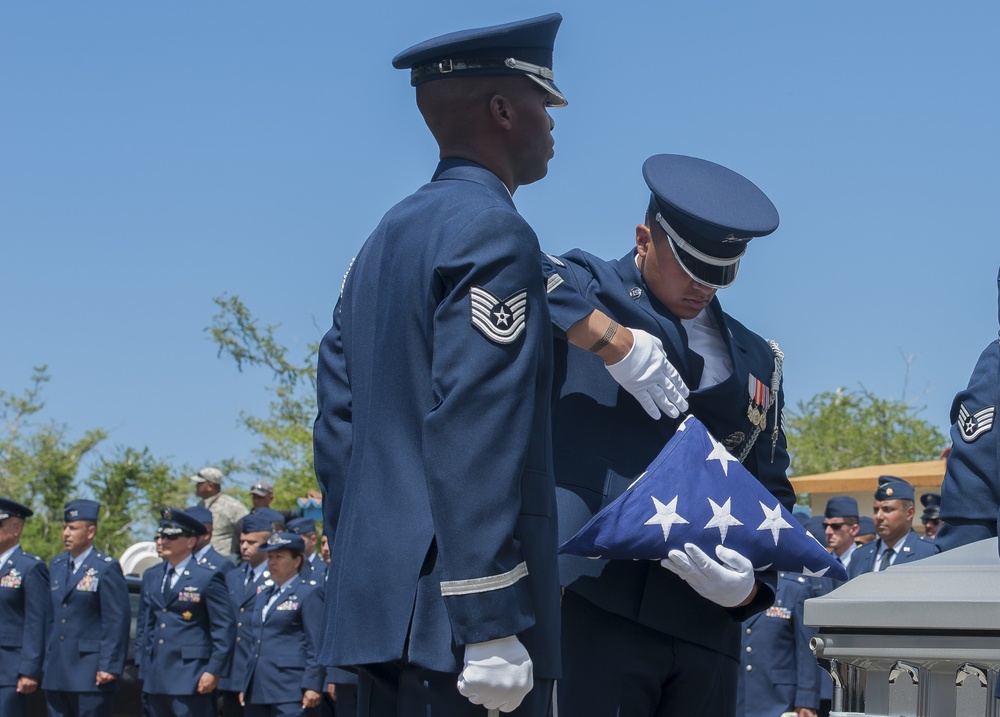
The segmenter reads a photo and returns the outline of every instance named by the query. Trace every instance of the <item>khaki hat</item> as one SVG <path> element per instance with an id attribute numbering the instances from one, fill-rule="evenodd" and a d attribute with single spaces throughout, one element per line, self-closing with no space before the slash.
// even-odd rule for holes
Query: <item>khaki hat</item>
<path id="1" fill-rule="evenodd" d="M 223 478 L 223 473 L 215 467 L 206 467 L 199 470 L 196 475 L 190 477 L 192 481 L 199 483 L 209 482 L 217 485 L 221 485 Z"/>

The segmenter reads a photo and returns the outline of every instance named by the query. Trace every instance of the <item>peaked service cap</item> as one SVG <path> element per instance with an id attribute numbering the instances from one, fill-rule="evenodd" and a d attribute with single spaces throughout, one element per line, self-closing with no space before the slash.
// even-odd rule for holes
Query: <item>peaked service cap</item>
<path id="1" fill-rule="evenodd" d="M 547 15 L 504 24 L 454 32 L 436 37 L 417 44 L 396 55 L 391 62 L 395 69 L 411 69 L 411 85 L 416 86 L 428 81 L 456 77 L 483 75 L 524 75 L 549 92 L 548 106 L 561 107 L 569 103 L 554 83 L 552 64 L 554 42 L 562 17 L 558 12 Z"/>
<path id="2" fill-rule="evenodd" d="M 714 288 L 725 288 L 735 281 L 739 263 L 750 239 L 774 233 L 779 223 L 778 212 L 768 197 L 751 181 L 730 169 L 706 160 L 680 155 L 660 154 L 648 158 L 643 165 L 643 175 L 651 193 L 650 209 L 655 211 L 654 219 L 669 238 L 672 251 L 685 272 L 698 282 Z"/>

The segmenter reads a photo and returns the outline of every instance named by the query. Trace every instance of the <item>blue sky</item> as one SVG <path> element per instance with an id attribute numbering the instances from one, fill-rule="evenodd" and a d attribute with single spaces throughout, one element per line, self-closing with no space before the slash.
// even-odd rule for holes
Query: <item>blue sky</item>
<path id="1" fill-rule="evenodd" d="M 121 0 L 85 3 L 3 3 L 0 19 L 0 390 L 21 391 L 35 365 L 49 365 L 46 417 L 68 424 L 71 438 L 94 426 L 111 431 L 109 443 L 148 448 L 180 465 L 248 455 L 252 440 L 237 423 L 240 410 L 264 411 L 270 377 L 264 372 L 240 373 L 216 352 L 204 330 L 216 310 L 211 297 L 236 293 L 299 354 L 326 330 L 347 264 L 385 211 L 431 176 L 437 151 L 416 110 L 407 74 L 390 68 L 393 54 L 433 35 L 558 11 L 566 16 L 556 44 L 555 75 L 571 106 L 554 110 L 556 153 L 546 180 L 518 190 L 514 200 L 552 254 L 579 247 L 611 259 L 628 251 L 648 196 L 639 168 L 647 156 L 662 152 L 695 155 L 729 166 L 753 180 L 772 198 L 782 218 L 776 234 L 752 242 L 735 286 L 719 294 L 726 310 L 784 349 L 786 399 L 793 404 L 840 385 L 914 402 L 923 417 L 945 430 L 952 396 L 964 386 L 979 353 L 997 334 L 996 279 L 1000 250 L 994 227 L 1000 185 L 998 4 L 983 2 L 586 2 L 560 6 L 515 0 L 505 3 L 210 2 L 136 3 Z"/>

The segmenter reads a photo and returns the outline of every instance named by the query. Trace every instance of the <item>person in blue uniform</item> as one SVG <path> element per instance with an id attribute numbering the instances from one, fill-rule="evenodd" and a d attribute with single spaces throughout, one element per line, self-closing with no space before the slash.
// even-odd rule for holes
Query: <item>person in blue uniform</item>
<path id="1" fill-rule="evenodd" d="M 552 80 L 552 51 L 561 16 L 555 15 L 449 34 L 416 45 L 394 57 L 393 66 L 409 70 L 419 109 L 439 147 L 441 160 L 429 183 L 390 209 L 358 254 L 343 283 L 332 327 L 321 342 L 318 371 L 318 415 L 314 432 L 316 473 L 323 492 L 324 526 L 331 548 L 321 660 L 329 666 L 359 666 L 359 710 L 362 715 L 483 715 L 483 707 L 527 715 L 548 714 L 552 683 L 559 673 L 557 539 L 550 433 L 552 334 L 537 236 L 515 208 L 513 196 L 519 188 L 544 178 L 553 151 L 551 107 L 567 104 Z"/>
<path id="2" fill-rule="evenodd" d="M 199 565 L 192 557 L 197 536 L 207 532 L 202 522 L 179 509 L 163 508 L 156 536 L 156 548 L 163 562 L 143 573 L 136 627 L 135 653 L 143 686 L 144 711 L 150 717 L 211 717 L 215 715 L 215 693 L 220 677 L 228 673 L 234 641 L 235 620 L 222 573 L 210 565 Z"/>
<path id="3" fill-rule="evenodd" d="M 239 699 L 253 642 L 253 608 L 257 594 L 273 585 L 267 567 L 266 553 L 262 551 L 272 533 L 273 516 L 267 514 L 251 513 L 241 519 L 240 547 L 241 563 L 239 568 L 226 574 L 225 581 L 236 622 L 235 644 L 229 674 L 220 679 L 219 688 L 223 698 L 223 709 L 225 717 L 243 717 L 243 707 Z"/>
<path id="4" fill-rule="evenodd" d="M 209 564 L 224 574 L 236 569 L 236 565 L 228 558 L 217 551 L 212 544 L 212 539 L 214 520 L 213 513 L 207 508 L 202 505 L 195 505 L 184 509 L 187 514 L 194 517 L 202 523 L 206 530 L 205 534 L 196 536 L 196 542 L 193 554 L 194 560 L 200 565 Z"/>
<path id="5" fill-rule="evenodd" d="M 118 561 L 94 549 L 100 505 L 94 501 L 79 499 L 68 502 L 64 507 L 63 544 L 66 551 L 54 557 L 50 565 L 50 587 L 51 617 L 42 684 L 50 717 L 109 717 L 113 714 L 114 700 L 124 668 L 129 636 L 131 609 L 127 586 Z"/>
<path id="6" fill-rule="evenodd" d="M 32 510 L 18 502 L 0 496 L 0 714 L 4 717 L 24 717 L 27 695 L 37 691 L 42 672 L 49 612 L 49 575 L 45 563 L 39 557 L 23 551 L 19 543 L 25 520 L 34 514 Z"/>
<path id="7" fill-rule="evenodd" d="M 782 426 L 781 353 L 777 343 L 765 341 L 723 311 L 715 292 L 733 282 L 749 240 L 772 233 L 778 226 L 777 210 L 759 188 L 737 173 L 705 160 L 675 155 L 657 155 L 644 162 L 643 173 L 651 192 L 645 220 L 636 227 L 635 247 L 618 261 L 607 261 L 580 250 L 542 261 L 549 276 L 549 303 L 558 336 L 596 307 L 618 323 L 650 333 L 665 350 L 678 384 L 686 387 L 688 408 L 790 512 L 796 498 L 785 475 L 789 463 Z M 558 688 L 559 714 L 616 715 L 733 714 L 740 656 L 740 623 L 771 604 L 777 581 L 776 572 L 754 575 L 743 555 L 727 553 L 726 565 L 696 549 L 659 563 L 595 560 L 565 555 L 560 557 L 564 674 Z M 656 418 L 617 383 L 597 357 L 559 340 L 556 344 L 556 397 L 553 417 L 560 539 L 566 540 L 633 482 L 656 456 L 680 424 L 676 411 Z"/>
<path id="8" fill-rule="evenodd" d="M 940 517 L 941 494 L 937 493 L 926 493 L 921 495 L 920 500 L 924 508 L 920 518 L 921 523 L 923 524 L 926 538 L 933 540 L 936 536 L 942 524 Z"/>
<path id="9" fill-rule="evenodd" d="M 298 535 L 302 538 L 304 546 L 304 556 L 303 569 L 313 573 L 320 570 L 318 580 L 322 580 L 325 575 L 326 565 L 316 549 L 318 540 L 315 520 L 305 517 L 296 517 L 287 522 L 287 531 Z"/>
<path id="10" fill-rule="evenodd" d="M 738 687 L 736 713 L 738 717 L 776 717 L 787 712 L 793 712 L 799 717 L 816 717 L 820 702 L 820 674 L 816 659 L 810 647 L 810 641 L 818 630 L 803 623 L 805 600 L 815 595 L 806 577 L 779 571 L 778 587 L 773 606 L 743 622 L 742 651 L 743 656 Z"/>
<path id="11" fill-rule="evenodd" d="M 287 532 L 273 533 L 259 550 L 266 553 L 271 585 L 256 596 L 252 617 L 252 646 L 242 681 L 241 697 L 244 704 L 246 717 L 292 717 L 318 714 L 326 671 L 316 660 L 321 621 L 323 617 L 323 588 L 304 567 L 304 544 L 301 536 Z"/>
<path id="12" fill-rule="evenodd" d="M 853 554 L 857 547 L 855 540 L 860 528 L 860 513 L 856 499 L 849 496 L 833 496 L 828 500 L 824 513 L 823 527 L 827 546 L 831 552 L 845 568 L 849 567 Z"/>
<path id="13" fill-rule="evenodd" d="M 947 457 L 946 470 L 941 489 L 941 504 L 938 518 L 944 521 L 934 539 L 942 551 L 997 536 L 1000 516 L 1000 430 L 996 426 L 995 415 L 1000 399 L 1000 342 L 995 337 L 982 352 L 972 372 L 967 387 L 955 396 L 950 412 L 952 445 Z M 998 299 L 1000 299 L 1000 273 L 998 273 Z"/>
<path id="14" fill-rule="evenodd" d="M 874 496 L 873 521 L 878 538 L 873 542 L 858 548 L 852 557 L 848 570 L 849 579 L 865 573 L 881 571 L 891 566 L 910 562 L 936 554 L 940 550 L 934 541 L 926 540 L 912 529 L 912 523 L 915 513 L 913 488 L 906 480 L 893 476 L 880 476 Z"/>

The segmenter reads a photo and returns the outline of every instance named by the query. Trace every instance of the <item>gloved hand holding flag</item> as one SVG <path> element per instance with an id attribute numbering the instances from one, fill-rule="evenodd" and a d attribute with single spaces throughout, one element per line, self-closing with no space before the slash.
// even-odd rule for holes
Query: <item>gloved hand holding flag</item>
<path id="1" fill-rule="evenodd" d="M 685 552 L 685 544 L 694 544 L 709 556 L 717 556 L 716 548 L 722 545 L 748 558 L 755 570 L 778 570 L 847 580 L 846 570 L 799 523 L 706 429 L 696 418 L 688 416 L 644 473 L 620 496 L 594 516 L 576 535 L 561 546 L 559 552 L 605 559 L 666 560 L 671 550 Z"/>

